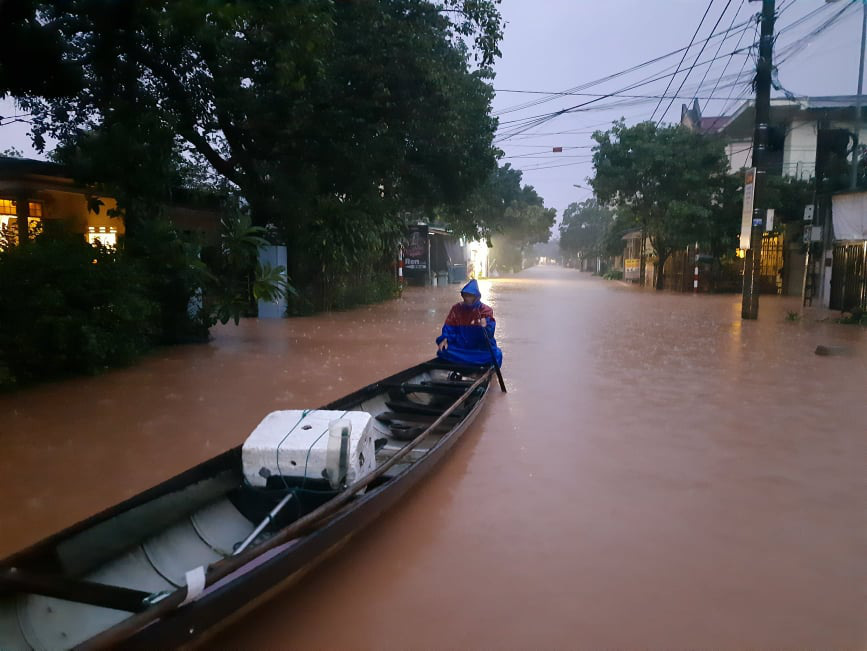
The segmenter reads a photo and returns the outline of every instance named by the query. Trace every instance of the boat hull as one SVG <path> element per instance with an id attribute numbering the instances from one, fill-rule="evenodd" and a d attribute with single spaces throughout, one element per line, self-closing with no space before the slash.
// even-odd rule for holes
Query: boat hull
<path id="1" fill-rule="evenodd" d="M 285 590 L 394 505 L 441 462 L 482 410 L 493 371 L 489 367 L 464 368 L 454 381 L 448 366 L 435 359 L 375 382 L 320 409 L 363 410 L 373 414 L 384 445 L 376 470 L 352 486 L 303 509 L 288 524 L 274 525 L 245 551 L 234 551 L 261 518 L 245 511 L 239 495 L 246 490 L 240 471 L 241 447 L 228 451 L 0 562 L 0 649 L 71 647 L 82 648 L 195 646 L 280 591 Z M 208 535 L 219 529 L 227 535 L 229 513 L 244 523 L 218 542 Z M 189 568 L 199 568 L 203 582 L 199 593 L 191 589 Z M 295 503 L 303 502 L 304 488 L 280 488 Z M 260 492 L 251 496 L 259 509 L 270 496 Z M 46 609 L 53 621 L 44 620 Z"/>

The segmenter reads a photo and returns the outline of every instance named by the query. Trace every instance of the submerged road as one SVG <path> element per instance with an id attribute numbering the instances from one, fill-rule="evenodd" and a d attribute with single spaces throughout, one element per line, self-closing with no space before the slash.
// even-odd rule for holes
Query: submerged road
<path id="1" fill-rule="evenodd" d="M 514 278 L 482 282 L 483 300 L 494 307 L 509 394 L 492 393 L 482 414 L 442 466 L 399 505 L 312 574 L 220 635 L 212 644 L 229 648 L 864 648 L 867 643 L 867 330 L 808 318 L 786 321 L 798 301 L 763 297 L 758 322 L 742 322 L 737 296 L 693 296 L 638 290 L 559 267 L 536 267 Z M 314 407 L 432 355 L 434 337 L 459 288 L 410 289 L 397 301 L 342 313 L 217 328 L 211 344 L 164 349 L 137 366 L 96 377 L 46 385 L 0 397 L 0 557 L 241 442 L 265 413 L 273 409 Z M 820 357 L 813 352 L 817 344 L 845 346 L 848 355 Z"/>

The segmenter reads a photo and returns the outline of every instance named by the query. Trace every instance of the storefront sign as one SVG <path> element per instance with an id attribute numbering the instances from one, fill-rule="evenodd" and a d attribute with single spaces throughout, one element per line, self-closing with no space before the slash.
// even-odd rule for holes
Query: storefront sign
<path id="1" fill-rule="evenodd" d="M 425 272 L 428 268 L 428 225 L 413 225 L 408 227 L 407 244 L 404 251 L 404 268 L 406 272 Z"/>
<path id="2" fill-rule="evenodd" d="M 740 249 L 745 250 L 750 248 L 751 229 L 753 224 L 753 214 L 755 187 L 756 168 L 751 168 L 746 171 L 744 190 L 744 195 L 742 213 L 742 221 L 740 237 Z"/>
<path id="3" fill-rule="evenodd" d="M 636 258 L 631 259 L 629 258 L 624 260 L 624 279 L 631 280 L 635 280 L 640 278 L 640 259 Z"/>

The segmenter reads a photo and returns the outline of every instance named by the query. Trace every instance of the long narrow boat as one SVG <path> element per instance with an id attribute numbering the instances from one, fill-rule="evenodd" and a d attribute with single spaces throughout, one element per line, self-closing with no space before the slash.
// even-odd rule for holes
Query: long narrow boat
<path id="1" fill-rule="evenodd" d="M 292 583 L 393 504 L 440 461 L 480 411 L 494 370 L 490 367 L 463 367 L 432 360 L 400 372 L 313 411 L 304 411 L 291 428 L 278 426 L 289 412 L 274 412 L 244 443 L 107 510 L 0 561 L 0 649 L 106 648 L 121 644 L 126 648 L 158 648 L 199 643 L 213 632 Z M 327 451 L 321 438 L 301 446 L 307 457 L 292 457 L 284 444 L 312 426 L 298 424 L 339 412 L 340 418 L 329 422 Z M 269 430 L 287 432 L 274 451 L 277 473 L 263 448 Z M 351 423 L 363 423 L 365 439 L 350 438 Z M 318 461 L 328 466 L 319 473 L 307 472 Z"/>

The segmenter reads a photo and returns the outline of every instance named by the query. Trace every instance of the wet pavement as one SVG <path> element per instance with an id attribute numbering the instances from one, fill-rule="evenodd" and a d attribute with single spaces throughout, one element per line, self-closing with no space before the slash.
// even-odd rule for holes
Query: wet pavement
<path id="1" fill-rule="evenodd" d="M 829 314 L 815 309 L 796 322 L 785 319 L 799 301 L 763 296 L 758 322 L 741 321 L 739 296 L 693 296 L 640 290 L 559 267 L 536 267 L 515 278 L 482 281 L 483 300 L 494 307 L 509 394 L 492 393 L 482 414 L 447 460 L 399 505 L 289 592 L 279 596 L 215 639 L 216 646 L 260 648 L 686 648 L 864 648 L 867 643 L 867 405 L 867 330 L 820 320 Z M 433 339 L 459 288 L 409 289 L 401 300 L 344 313 L 216 328 L 211 344 L 164 349 L 135 367 L 0 396 L 0 557 L 241 442 L 264 414 L 273 409 L 317 406 L 433 355 Z M 816 345 L 842 346 L 848 355 L 815 356 Z"/>

